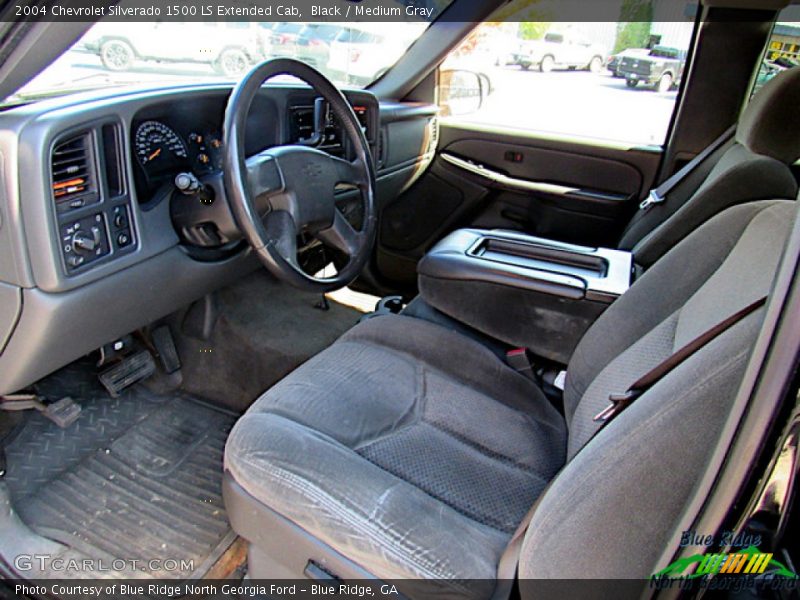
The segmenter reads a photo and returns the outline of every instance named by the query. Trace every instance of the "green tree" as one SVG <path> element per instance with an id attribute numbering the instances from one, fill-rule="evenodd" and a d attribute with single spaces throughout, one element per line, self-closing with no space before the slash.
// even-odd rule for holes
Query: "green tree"
<path id="1" fill-rule="evenodd" d="M 526 40 L 537 40 L 542 39 L 552 23 L 549 22 L 535 21 L 520 22 L 519 35 L 520 38 Z"/>
<path id="2" fill-rule="evenodd" d="M 649 44 L 653 15 L 653 0 L 624 0 L 620 9 L 619 26 L 613 52 L 617 53 L 628 48 L 644 48 Z"/>
<path id="3" fill-rule="evenodd" d="M 525 39 L 540 39 L 548 27 L 553 19 L 548 10 L 540 6 L 542 0 L 512 0 L 492 14 L 491 20 L 501 22 L 520 22 L 520 35 Z"/>

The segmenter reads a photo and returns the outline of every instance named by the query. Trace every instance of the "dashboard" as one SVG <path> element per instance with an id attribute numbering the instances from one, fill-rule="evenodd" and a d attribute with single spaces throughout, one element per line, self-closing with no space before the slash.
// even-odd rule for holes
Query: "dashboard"
<path id="1" fill-rule="evenodd" d="M 0 395 L 15 392 L 81 356 L 172 313 L 260 267 L 246 243 L 226 244 L 203 232 L 187 232 L 176 226 L 175 213 L 189 199 L 176 188 L 176 175 L 190 173 L 199 179 L 220 179 L 225 149 L 221 130 L 230 86 L 212 84 L 145 88 L 108 89 L 46 100 L 0 112 Z M 433 159 L 438 132 L 436 107 L 417 103 L 381 102 L 366 90 L 344 90 L 367 137 L 377 168 L 376 194 L 378 206 L 393 200 L 422 174 Z M 250 155 L 278 144 L 310 144 L 340 157 L 353 154 L 334 117 L 312 89 L 299 85 L 264 85 L 250 107 L 245 130 L 245 152 Z M 341 199 L 344 204 L 354 192 L 342 191 Z M 225 201 L 214 205 L 227 211 Z"/>
<path id="2" fill-rule="evenodd" d="M 134 159 L 134 178 L 137 194 L 142 202 L 146 204 L 163 184 L 171 185 L 176 175 L 181 172 L 192 172 L 199 177 L 222 169 L 223 155 L 222 124 L 227 96 L 213 95 L 183 99 L 179 102 L 169 101 L 151 105 L 136 114 L 132 123 L 131 134 L 131 154 Z M 277 104 L 271 97 L 259 96 L 254 102 L 247 122 L 245 151 L 247 155 L 253 155 L 266 148 L 282 143 L 281 130 L 276 125 L 279 121 Z"/>

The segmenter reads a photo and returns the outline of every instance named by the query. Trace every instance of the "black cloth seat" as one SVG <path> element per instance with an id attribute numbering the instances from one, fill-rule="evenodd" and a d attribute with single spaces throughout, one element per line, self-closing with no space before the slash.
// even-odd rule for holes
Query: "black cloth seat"
<path id="1" fill-rule="evenodd" d="M 766 201 L 733 207 L 708 222 L 652 267 L 598 319 L 578 347 L 569 366 L 564 417 L 551 406 L 538 388 L 479 342 L 428 321 L 393 315 L 367 320 L 265 393 L 236 424 L 227 442 L 225 464 L 230 484 L 248 497 L 247 509 L 228 505 L 234 529 L 250 542 L 250 577 L 301 576 L 308 561 L 323 565 L 351 563 L 353 570 L 387 580 L 422 578 L 450 581 L 452 593 L 488 597 L 493 589 L 497 562 L 514 528 L 551 479 L 524 544 L 519 574 L 524 577 L 647 577 L 668 540 L 662 538 L 682 512 L 683 502 L 701 473 L 739 383 L 763 317 L 763 308 L 731 328 L 668 375 L 598 435 L 592 416 L 607 405 L 609 393 L 621 391 L 679 347 L 769 291 L 795 212 L 794 202 Z"/>

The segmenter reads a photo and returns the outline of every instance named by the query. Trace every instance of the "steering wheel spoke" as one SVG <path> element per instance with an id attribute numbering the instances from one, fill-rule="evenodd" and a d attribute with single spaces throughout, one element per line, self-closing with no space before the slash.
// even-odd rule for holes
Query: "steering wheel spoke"
<path id="1" fill-rule="evenodd" d="M 350 257 L 355 256 L 363 244 L 362 233 L 355 230 L 338 208 L 335 212 L 333 223 L 329 228 L 320 231 L 314 236 L 324 243 L 342 252 Z"/>
<path id="2" fill-rule="evenodd" d="M 366 169 L 360 158 L 350 161 L 334 156 L 330 156 L 331 160 L 336 168 L 338 183 L 346 183 L 361 187 L 367 184 L 365 176 Z"/>
<path id="3" fill-rule="evenodd" d="M 270 153 L 266 151 L 250 157 L 246 161 L 246 175 L 248 190 L 259 208 L 264 204 L 269 197 L 284 190 L 285 188 L 284 182 L 280 171 L 277 162 Z"/>
<path id="4" fill-rule="evenodd" d="M 264 220 L 264 225 L 268 240 L 267 246 L 272 246 L 286 263 L 297 268 L 297 226 L 292 216 L 288 211 L 280 210 L 276 210 L 268 213 Z"/>

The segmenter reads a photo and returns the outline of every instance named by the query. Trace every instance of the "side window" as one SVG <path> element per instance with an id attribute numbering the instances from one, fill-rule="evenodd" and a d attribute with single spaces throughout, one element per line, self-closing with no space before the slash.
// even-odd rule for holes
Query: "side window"
<path id="1" fill-rule="evenodd" d="M 757 92 L 762 87 L 770 80 L 783 71 L 800 65 L 800 6 L 789 6 L 781 12 L 773 29 L 763 60 L 759 66 L 754 82 L 753 93 Z"/>
<path id="2" fill-rule="evenodd" d="M 694 30 L 694 16 L 678 12 L 672 21 L 634 22 L 503 22 L 488 22 L 480 25 L 451 53 L 442 66 L 442 71 L 458 70 L 476 73 L 483 84 L 485 97 L 479 109 L 460 116 L 450 107 L 445 107 L 446 118 L 460 122 L 507 129 L 524 130 L 562 137 L 597 140 L 634 145 L 663 145 L 675 107 Z"/>

